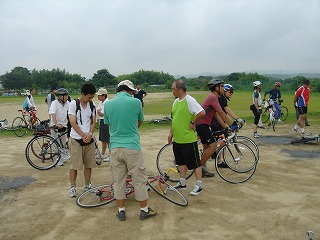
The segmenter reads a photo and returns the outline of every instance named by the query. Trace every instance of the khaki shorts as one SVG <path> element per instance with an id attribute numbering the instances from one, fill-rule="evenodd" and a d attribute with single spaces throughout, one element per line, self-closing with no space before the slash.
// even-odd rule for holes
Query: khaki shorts
<path id="1" fill-rule="evenodd" d="M 111 172 L 113 177 L 114 185 L 114 195 L 115 199 L 126 199 L 126 193 L 125 195 L 126 187 L 126 183 L 127 175 L 131 174 L 132 179 L 132 183 L 134 187 L 135 193 L 135 199 L 138 201 L 143 201 L 149 198 L 146 185 L 148 177 L 146 171 L 145 165 L 141 151 L 124 148 L 115 148 L 110 151 Z"/>
<path id="2" fill-rule="evenodd" d="M 77 170 L 83 170 L 83 167 L 88 168 L 92 168 L 96 167 L 95 154 L 95 146 L 94 142 L 88 145 L 82 146 L 75 140 L 74 139 L 70 137 L 69 142 L 69 147 L 71 155 L 70 159 L 71 161 L 70 169 Z"/>

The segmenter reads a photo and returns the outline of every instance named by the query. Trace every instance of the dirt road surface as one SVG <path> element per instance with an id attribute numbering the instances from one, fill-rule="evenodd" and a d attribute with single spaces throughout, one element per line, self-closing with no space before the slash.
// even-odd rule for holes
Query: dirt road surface
<path id="1" fill-rule="evenodd" d="M 225 182 L 218 176 L 203 179 L 204 191 L 198 196 L 189 196 L 195 181 L 193 176 L 187 183 L 188 189 L 183 192 L 189 201 L 188 207 L 181 207 L 171 204 L 151 191 L 149 205 L 158 211 L 157 217 L 143 221 L 139 220 L 139 207 L 132 194 L 126 202 L 127 220 L 120 223 L 116 217 L 116 202 L 98 208 L 84 209 L 77 206 L 75 200 L 68 197 L 69 183 L 68 173 L 69 163 L 62 167 L 56 167 L 47 171 L 40 171 L 33 168 L 27 163 L 24 153 L 25 147 L 30 137 L 21 138 L 15 137 L 5 138 L 1 137 L 0 168 L 0 239 L 38 239 L 136 239 L 239 239 L 243 240 L 276 239 L 306 239 L 306 231 L 311 230 L 315 232 L 314 239 L 320 239 L 320 169 L 319 144 L 292 145 L 276 136 L 284 136 L 288 139 L 299 137 L 292 133 L 290 124 L 277 125 L 277 133 L 270 130 L 260 130 L 265 135 L 257 141 L 260 148 L 260 160 L 254 176 L 246 183 L 235 185 Z M 141 136 L 144 157 L 150 174 L 157 174 L 155 162 L 158 151 L 166 142 L 168 131 L 167 129 L 144 132 Z M 104 163 L 93 170 L 92 181 L 94 185 L 112 182 L 109 163 Z M 251 136 L 251 124 L 241 129 L 241 135 Z M 84 184 L 83 176 L 81 172 L 78 178 L 78 191 L 82 191 Z M 306 130 L 320 134 L 320 128 L 312 126 Z"/>

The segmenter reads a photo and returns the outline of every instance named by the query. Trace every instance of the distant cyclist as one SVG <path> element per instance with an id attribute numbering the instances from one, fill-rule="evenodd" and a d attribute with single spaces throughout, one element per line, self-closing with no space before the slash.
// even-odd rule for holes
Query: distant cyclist
<path id="1" fill-rule="evenodd" d="M 280 92 L 281 83 L 279 82 L 275 82 L 275 88 L 267 91 L 265 92 L 263 101 L 265 101 L 266 95 L 270 94 L 269 95 L 269 98 L 273 100 L 274 106 L 276 109 L 275 114 L 275 118 L 278 119 L 278 122 L 283 122 L 280 119 L 281 113 L 281 109 L 280 105 L 283 100 L 281 98 L 281 90 Z"/>

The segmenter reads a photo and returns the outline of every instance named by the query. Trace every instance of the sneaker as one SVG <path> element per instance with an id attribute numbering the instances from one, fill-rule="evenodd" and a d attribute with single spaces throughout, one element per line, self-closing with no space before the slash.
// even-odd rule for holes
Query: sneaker
<path id="1" fill-rule="evenodd" d="M 150 208 L 148 208 L 148 212 L 146 212 L 142 210 L 140 212 L 140 220 L 144 220 L 149 218 L 152 217 L 156 216 L 157 215 L 157 211 L 155 211 Z"/>
<path id="2" fill-rule="evenodd" d="M 64 166 L 64 161 L 62 162 L 59 161 L 57 165 L 60 166 Z"/>
<path id="3" fill-rule="evenodd" d="M 294 133 L 298 133 L 298 130 L 294 128 L 292 128 L 292 130 Z"/>
<path id="4" fill-rule="evenodd" d="M 278 119 L 278 123 L 282 123 L 284 122 L 280 119 Z"/>
<path id="5" fill-rule="evenodd" d="M 203 178 L 208 177 L 214 177 L 215 174 L 207 171 L 206 169 L 202 169 L 202 177 L 205 177 Z"/>
<path id="6" fill-rule="evenodd" d="M 265 127 L 263 126 L 258 126 L 258 128 L 265 129 Z"/>
<path id="7" fill-rule="evenodd" d="M 255 138 L 259 138 L 260 136 L 257 132 L 253 134 L 254 139 Z"/>
<path id="8" fill-rule="evenodd" d="M 176 189 L 180 189 L 185 190 L 186 189 L 186 185 L 183 186 L 179 180 L 178 184 L 175 184 L 177 185 L 173 187 Z"/>
<path id="9" fill-rule="evenodd" d="M 117 212 L 116 216 L 117 216 L 119 221 L 123 221 L 127 219 L 126 218 L 125 211 L 119 211 L 121 212 Z"/>
<path id="10" fill-rule="evenodd" d="M 197 185 L 195 185 L 195 187 L 190 193 L 190 195 L 195 196 L 199 195 L 202 190 L 203 190 L 201 186 Z"/>
<path id="11" fill-rule="evenodd" d="M 218 166 L 218 168 L 229 168 L 229 167 L 226 163 L 222 161 L 222 162 L 217 164 Z"/>
<path id="12" fill-rule="evenodd" d="M 92 183 L 90 181 L 87 186 L 86 184 L 85 188 L 84 186 L 84 191 L 87 191 L 92 189 L 93 187 Z"/>
<path id="13" fill-rule="evenodd" d="M 72 198 L 77 196 L 77 191 L 76 187 L 72 186 L 69 191 L 69 197 Z"/>
<path id="14" fill-rule="evenodd" d="M 103 158 L 103 161 L 106 162 L 110 162 L 110 156 Z"/>

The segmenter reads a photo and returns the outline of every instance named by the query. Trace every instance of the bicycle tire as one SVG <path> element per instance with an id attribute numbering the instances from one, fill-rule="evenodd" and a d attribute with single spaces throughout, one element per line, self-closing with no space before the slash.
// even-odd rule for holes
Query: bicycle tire
<path id="1" fill-rule="evenodd" d="M 97 186 L 81 193 L 77 198 L 76 201 L 77 205 L 84 208 L 90 208 L 102 206 L 112 202 L 115 200 L 114 195 L 113 186 L 109 184 L 105 184 L 103 185 Z"/>
<path id="2" fill-rule="evenodd" d="M 259 160 L 260 154 L 258 145 L 250 138 L 245 136 L 241 136 L 235 135 L 235 137 L 230 140 L 233 142 L 240 142 L 244 143 L 250 147 L 250 148 L 255 150 L 255 156 L 256 154 L 257 163 Z"/>
<path id="3" fill-rule="evenodd" d="M 280 120 L 283 121 L 285 121 L 287 119 L 288 115 L 288 108 L 284 106 L 280 106 L 281 110 Z"/>
<path id="4" fill-rule="evenodd" d="M 57 164 L 61 157 L 60 145 L 59 144 L 55 139 L 50 136 L 46 135 L 38 135 L 29 141 L 29 142 L 26 147 L 25 154 L 27 160 L 30 165 L 35 168 L 39 170 L 48 170 L 52 168 Z"/>
<path id="5" fill-rule="evenodd" d="M 172 182 L 178 182 L 180 178 L 178 167 L 175 162 L 175 159 L 172 147 L 172 144 L 167 144 L 162 147 L 158 153 L 156 161 L 157 168 L 159 173 L 164 177 L 168 177 L 168 180 Z M 190 178 L 195 170 L 188 170 L 187 172 L 186 179 Z"/>
<path id="6" fill-rule="evenodd" d="M 152 177 L 148 177 L 148 184 L 152 190 L 156 192 L 159 195 L 168 201 L 179 206 L 186 206 L 188 205 L 188 201 L 186 197 L 165 180 L 162 176 L 156 176 Z"/>
<path id="7" fill-rule="evenodd" d="M 262 109 L 261 117 L 261 121 L 264 123 L 266 123 L 269 119 L 269 110 L 265 108 Z"/>
<path id="8" fill-rule="evenodd" d="M 16 117 L 13 121 L 12 125 L 12 129 L 16 136 L 21 137 L 23 137 L 27 132 L 28 126 L 26 121 L 21 117 Z"/>
<path id="9" fill-rule="evenodd" d="M 246 144 L 237 142 L 238 143 L 230 143 L 224 146 L 218 151 L 215 163 L 216 170 L 218 174 L 221 178 L 227 182 L 234 184 L 242 183 L 250 179 L 253 175 L 256 169 L 257 161 L 253 150 L 248 146 Z M 228 165 L 228 168 L 219 167 L 218 162 L 218 156 L 222 153 L 224 162 Z M 239 149 L 241 149 L 241 153 L 239 153 Z"/>

